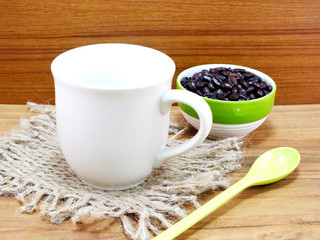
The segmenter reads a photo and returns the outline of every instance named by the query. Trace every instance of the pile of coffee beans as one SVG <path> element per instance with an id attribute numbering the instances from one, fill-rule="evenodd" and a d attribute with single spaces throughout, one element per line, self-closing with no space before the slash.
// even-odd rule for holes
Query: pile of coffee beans
<path id="1" fill-rule="evenodd" d="M 269 85 L 258 76 L 244 69 L 234 69 L 223 67 L 217 68 L 212 68 L 208 70 L 203 70 L 200 72 L 195 73 L 192 77 L 185 77 L 181 80 L 181 84 L 184 88 L 197 94 L 203 97 L 227 101 L 242 101 L 256 99 L 264 96 L 268 94 L 272 91 L 272 86 Z"/>

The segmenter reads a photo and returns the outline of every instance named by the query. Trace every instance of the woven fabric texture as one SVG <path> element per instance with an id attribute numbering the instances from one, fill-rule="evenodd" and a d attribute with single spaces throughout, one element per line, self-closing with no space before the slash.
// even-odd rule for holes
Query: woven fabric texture
<path id="1" fill-rule="evenodd" d="M 59 147 L 56 130 L 55 109 L 53 105 L 40 105 L 29 102 L 30 110 L 38 114 L 28 119 L 21 119 L 20 128 L 0 137 L 0 196 L 13 196 L 22 203 L 21 212 L 32 212 L 38 208 L 40 215 L 56 225 L 68 219 L 76 223 L 85 223 L 108 218 L 117 218 L 122 224 L 124 233 L 131 239 L 148 240 L 188 214 L 185 208 L 185 203 L 199 208 L 198 196 L 202 193 L 228 187 L 229 183 L 227 177 L 229 173 L 239 170 L 241 166 L 239 162 L 242 156 L 242 142 L 237 138 L 229 138 L 221 140 L 212 140 L 208 139 L 199 146 L 180 156 L 167 160 L 161 167 L 154 170 L 144 183 L 132 189 L 121 191 L 105 191 L 92 188 L 81 182 L 67 164 Z M 172 146 L 185 141 L 180 137 L 190 130 L 188 126 L 181 126 L 176 123 L 171 123 L 169 137 L 167 145 Z"/>

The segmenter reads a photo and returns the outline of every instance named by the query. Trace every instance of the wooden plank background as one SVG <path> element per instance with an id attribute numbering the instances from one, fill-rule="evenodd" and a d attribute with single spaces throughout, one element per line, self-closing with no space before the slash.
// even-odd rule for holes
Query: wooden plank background
<path id="1" fill-rule="evenodd" d="M 176 75 L 184 69 L 198 64 L 215 63 L 231 63 L 250 67 L 263 71 L 274 79 L 279 87 L 275 104 L 291 104 L 320 103 L 320 1 L 314 0 L 295 1 L 283 0 L 243 0 L 232 1 L 200 0 L 142 0 L 61 0 L 57 1 L 47 0 L 0 0 L 0 103 L 18 103 L 23 104 L 30 100 L 39 103 L 54 103 L 54 87 L 50 67 L 51 61 L 60 53 L 71 48 L 94 43 L 115 42 L 138 44 L 158 49 L 172 57 L 177 67 Z"/>

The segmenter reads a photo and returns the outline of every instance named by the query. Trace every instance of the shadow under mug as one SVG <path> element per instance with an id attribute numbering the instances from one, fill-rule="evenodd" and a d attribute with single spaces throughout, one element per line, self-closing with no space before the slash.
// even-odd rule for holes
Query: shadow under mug
<path id="1" fill-rule="evenodd" d="M 195 94 L 190 92 L 179 90 L 171 90 L 171 84 L 175 69 L 175 65 L 172 59 L 160 51 L 142 46 L 128 44 L 106 43 L 85 46 L 69 50 L 56 57 L 53 61 L 51 67 L 55 85 L 56 113 L 58 137 L 61 148 L 67 162 L 80 179 L 87 184 L 100 189 L 113 190 L 125 189 L 135 186 L 144 181 L 154 168 L 159 166 L 167 159 L 183 153 L 200 144 L 209 134 L 212 122 L 211 110 L 205 101 Z M 189 105 L 196 110 L 200 118 L 200 128 L 196 135 L 181 145 L 170 147 L 165 146 L 168 134 L 171 104 L 175 102 L 181 102 Z"/>

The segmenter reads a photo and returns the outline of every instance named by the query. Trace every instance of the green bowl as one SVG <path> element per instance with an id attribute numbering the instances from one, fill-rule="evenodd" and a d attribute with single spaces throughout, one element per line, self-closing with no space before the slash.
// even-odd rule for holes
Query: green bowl
<path id="1" fill-rule="evenodd" d="M 257 70 L 237 65 L 223 64 L 208 64 L 206 65 L 201 65 L 189 68 L 180 73 L 177 78 L 177 89 L 187 90 L 181 85 L 180 81 L 185 77 L 190 77 L 194 74 L 203 70 L 204 69 L 216 68 L 219 67 L 240 68 L 244 69 L 261 77 L 265 82 L 273 87 L 273 90 L 267 95 L 257 99 L 244 101 L 227 101 L 205 98 L 207 97 L 202 98 L 207 102 L 211 109 L 213 118 L 213 123 L 222 124 L 245 124 L 249 123 L 256 122 L 267 117 L 271 111 L 274 104 L 275 97 L 276 93 L 276 85 L 274 81 L 267 75 Z M 194 109 L 187 105 L 180 103 L 179 102 L 179 106 L 184 113 L 196 119 L 200 119 Z"/>

